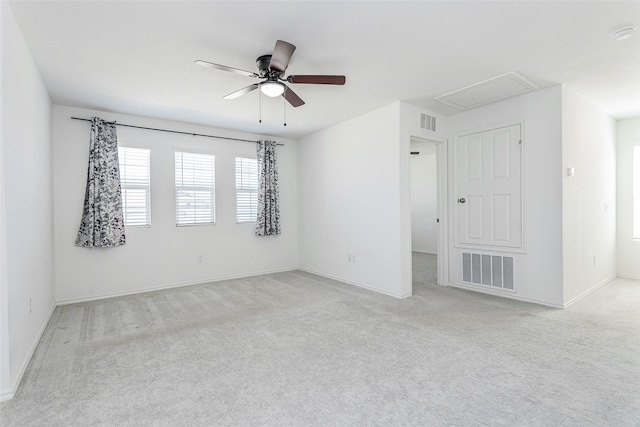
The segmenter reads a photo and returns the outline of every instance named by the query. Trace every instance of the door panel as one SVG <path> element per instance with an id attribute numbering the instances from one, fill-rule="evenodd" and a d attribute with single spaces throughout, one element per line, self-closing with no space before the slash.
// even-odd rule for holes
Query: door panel
<path id="1" fill-rule="evenodd" d="M 474 181 L 482 181 L 483 177 L 483 163 L 482 159 L 483 145 L 482 137 L 471 137 L 467 143 L 468 149 L 468 153 L 466 156 L 467 162 L 467 179 Z"/>
<path id="2" fill-rule="evenodd" d="M 494 179 L 509 179 L 511 175 L 511 152 L 510 135 L 506 132 L 495 133 L 493 140 L 492 148 L 493 162 L 493 166 L 492 170 Z"/>
<path id="3" fill-rule="evenodd" d="M 456 196 L 457 244 L 497 246 L 516 248 L 522 247 L 522 236 L 521 225 L 522 221 L 521 168 L 522 161 L 521 138 L 521 125 L 510 126 L 477 133 L 459 136 L 456 141 L 455 161 L 456 171 Z"/>
<path id="4" fill-rule="evenodd" d="M 469 215 L 467 217 L 468 222 L 467 227 L 468 232 L 467 235 L 469 240 L 474 242 L 481 243 L 484 239 L 483 233 L 484 211 L 484 195 L 472 195 L 467 197 Z"/>
<path id="5" fill-rule="evenodd" d="M 511 207 L 511 195 L 507 194 L 501 195 L 493 195 L 493 222 L 492 226 L 493 236 L 493 242 L 501 242 L 506 245 L 511 241 L 511 227 L 509 226 L 511 218 L 510 205 Z"/>

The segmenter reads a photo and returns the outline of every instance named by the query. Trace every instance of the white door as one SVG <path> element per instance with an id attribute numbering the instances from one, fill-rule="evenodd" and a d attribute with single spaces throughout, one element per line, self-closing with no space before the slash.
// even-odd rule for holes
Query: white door
<path id="1" fill-rule="evenodd" d="M 459 136 L 456 141 L 456 202 L 457 238 L 458 244 L 522 248 L 521 166 L 522 160 L 521 124 L 481 132 Z"/>

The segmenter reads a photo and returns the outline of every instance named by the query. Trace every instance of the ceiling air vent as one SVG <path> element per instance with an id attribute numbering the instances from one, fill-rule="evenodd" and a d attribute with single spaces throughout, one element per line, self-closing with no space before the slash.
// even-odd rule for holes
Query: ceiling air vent
<path id="1" fill-rule="evenodd" d="M 463 88 L 434 98 L 437 101 L 461 110 L 468 109 L 500 100 L 506 98 L 528 92 L 538 88 L 533 84 L 514 72 L 510 72 Z"/>
<path id="2" fill-rule="evenodd" d="M 424 113 L 421 113 L 420 124 L 420 128 L 424 130 L 435 132 L 436 130 L 436 118 L 432 116 L 428 115 Z"/>

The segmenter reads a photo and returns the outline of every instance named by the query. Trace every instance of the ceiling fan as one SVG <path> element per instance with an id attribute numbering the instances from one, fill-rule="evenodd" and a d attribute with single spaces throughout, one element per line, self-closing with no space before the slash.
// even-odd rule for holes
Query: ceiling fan
<path id="1" fill-rule="evenodd" d="M 346 77 L 342 75 L 290 75 L 285 78 L 285 72 L 296 47 L 287 42 L 278 39 L 272 54 L 263 55 L 257 58 L 258 73 L 243 70 L 196 59 L 194 63 L 199 65 L 263 80 L 231 93 L 222 98 L 227 99 L 233 99 L 260 88 L 261 92 L 271 97 L 283 96 L 294 108 L 306 104 L 301 98 L 283 82 L 294 84 L 310 84 L 345 85 Z"/>

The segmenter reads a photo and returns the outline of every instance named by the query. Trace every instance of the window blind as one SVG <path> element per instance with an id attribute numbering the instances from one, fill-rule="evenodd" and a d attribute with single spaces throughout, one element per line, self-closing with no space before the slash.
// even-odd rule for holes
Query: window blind
<path id="1" fill-rule="evenodd" d="M 258 167 L 256 159 L 242 158 L 236 157 L 235 162 L 236 196 L 236 217 L 237 223 L 256 222 L 258 202 Z"/>
<path id="2" fill-rule="evenodd" d="M 176 197 L 176 225 L 211 224 L 215 222 L 215 159 L 213 155 L 182 152 L 175 152 L 175 175 Z"/>
<path id="3" fill-rule="evenodd" d="M 150 150 L 146 149 L 127 147 L 119 147 L 118 149 L 120 176 L 124 221 L 126 227 L 137 226 L 150 226 Z"/>

